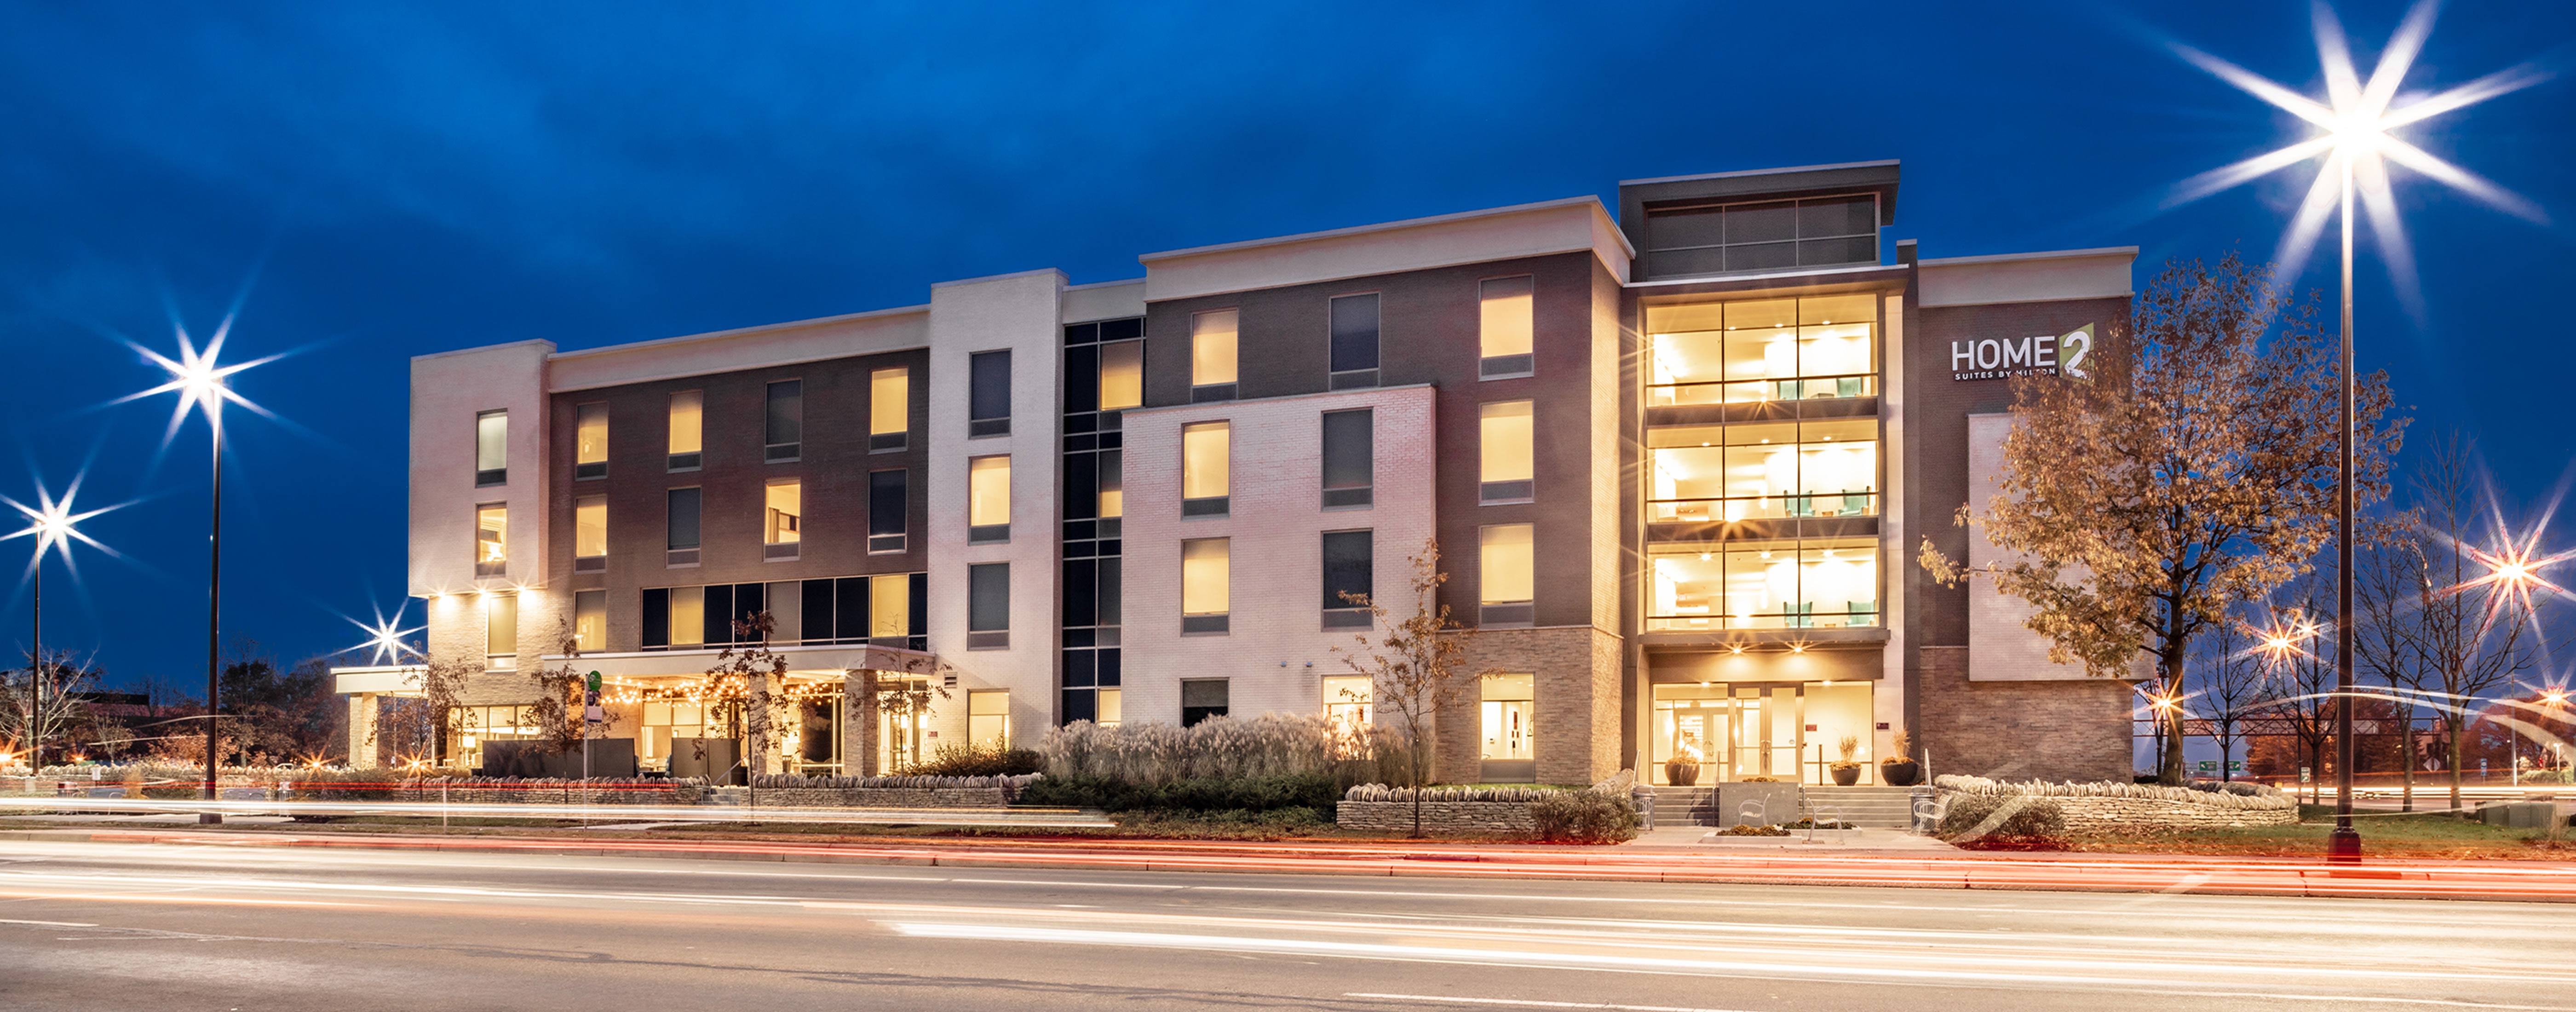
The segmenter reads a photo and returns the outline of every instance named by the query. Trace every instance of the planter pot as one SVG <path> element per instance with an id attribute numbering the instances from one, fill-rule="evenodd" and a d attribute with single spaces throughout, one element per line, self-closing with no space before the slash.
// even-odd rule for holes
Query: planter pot
<path id="1" fill-rule="evenodd" d="M 1837 765 L 1830 768 L 1830 773 L 1836 785 L 1846 787 L 1853 786 L 1857 783 L 1861 771 L 1858 765 Z"/>
<path id="2" fill-rule="evenodd" d="M 1881 764 L 1881 776 L 1884 783 L 1891 786 L 1913 786 L 1920 782 L 1921 768 L 1918 762 L 1909 759 L 1895 762 L 1885 762 Z"/>
<path id="3" fill-rule="evenodd" d="M 1686 787 L 1695 785 L 1699 771 L 1699 764 L 1667 763 L 1665 769 L 1670 786 Z"/>

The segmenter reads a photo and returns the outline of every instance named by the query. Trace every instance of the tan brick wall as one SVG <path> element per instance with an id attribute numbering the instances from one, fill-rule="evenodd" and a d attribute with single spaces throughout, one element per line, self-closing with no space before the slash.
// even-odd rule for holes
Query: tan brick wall
<path id="1" fill-rule="evenodd" d="M 1928 751 L 1932 772 L 2021 780 L 2128 780 L 2133 772 L 2130 737 L 2131 687 L 2124 681 L 2105 679 L 2074 681 L 1972 681 L 1968 676 L 1968 648 L 1960 646 L 1921 647 L 1919 717 L 1915 730 L 1918 745 Z"/>
<path id="2" fill-rule="evenodd" d="M 1533 750 L 1538 783 L 1589 784 L 1605 779 L 1619 769 L 1621 664 L 1625 641 L 1604 631 L 1585 626 L 1460 632 L 1465 647 L 1460 670 L 1470 677 L 1484 671 L 1534 674 Z M 1471 681 L 1457 709 L 1441 715 L 1436 731 L 1439 746 L 1434 779 L 1451 783 L 1481 783 L 1479 693 Z"/>

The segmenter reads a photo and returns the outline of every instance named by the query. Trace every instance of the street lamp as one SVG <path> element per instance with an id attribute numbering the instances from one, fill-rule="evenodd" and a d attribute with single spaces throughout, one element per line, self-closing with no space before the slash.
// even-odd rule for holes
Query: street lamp
<path id="1" fill-rule="evenodd" d="M 31 704 L 27 743 L 31 774 L 42 771 L 44 754 L 44 663 L 41 611 L 43 560 L 48 548 L 56 551 L 71 566 L 70 544 L 74 539 L 115 555 L 110 549 L 78 530 L 76 524 L 119 507 L 112 506 L 86 511 L 75 511 L 73 504 L 81 484 L 76 477 L 59 502 L 39 485 L 36 505 L 32 506 L 1 496 L 0 501 L 22 513 L 30 525 L 18 531 L 0 536 L 0 541 L 29 536 L 35 539 L 35 550 L 28 565 L 32 580 L 32 620 L 30 680 Z"/>
<path id="2" fill-rule="evenodd" d="M 201 352 L 194 348 L 183 329 L 179 334 L 179 358 L 175 360 L 138 346 L 136 350 L 171 376 L 167 383 L 119 400 L 133 400 L 169 391 L 180 395 L 167 433 L 174 436 L 192 408 L 202 411 L 209 427 L 212 488 L 210 534 L 209 609 L 205 767 L 201 796 L 210 803 L 218 798 L 217 720 L 219 695 L 220 581 L 223 432 L 222 407 L 227 400 L 260 413 L 266 412 L 228 387 L 229 376 L 271 360 L 275 356 L 229 365 L 218 365 L 218 357 L 231 322 L 228 317 Z M 214 824 L 222 822 L 220 813 L 204 812 L 199 817 L 201 823 Z"/>
<path id="3" fill-rule="evenodd" d="M 2339 208 L 2341 239 L 2339 388 L 2341 413 L 2337 515 L 2337 816 L 2328 851 L 2331 860 L 2359 860 L 2360 840 L 2351 818 L 2355 752 L 2353 729 L 2353 518 L 2355 502 L 2355 431 L 2353 250 L 2355 193 L 2366 202 L 2383 255 L 2405 291 L 2411 260 L 2391 189 L 2388 162 L 2432 178 L 2497 207 L 2528 218 L 2541 218 L 2536 208 L 2498 186 L 2426 152 L 2389 132 L 2537 83 L 2546 74 L 2526 64 L 2391 109 L 2398 90 L 2431 29 L 2438 3 L 2420 0 L 2400 23 L 2366 83 L 2357 75 L 2341 27 L 2321 0 L 2314 6 L 2314 25 L 2329 96 L 2322 103 L 2199 50 L 2177 45 L 2179 55 L 2229 83 L 2308 122 L 2315 132 L 2302 141 L 2193 178 L 2179 187 L 2171 204 L 2192 200 L 2313 159 L 2325 160 L 2290 228 L 2285 266 L 2294 275 L 2328 214 Z"/>

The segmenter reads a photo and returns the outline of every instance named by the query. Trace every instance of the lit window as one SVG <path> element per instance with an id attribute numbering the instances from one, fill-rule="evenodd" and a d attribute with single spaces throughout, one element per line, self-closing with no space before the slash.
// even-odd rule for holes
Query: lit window
<path id="1" fill-rule="evenodd" d="M 970 543 L 1008 541 L 1011 512 L 1010 459 L 1006 454 L 970 459 L 968 512 Z"/>
<path id="2" fill-rule="evenodd" d="M 1122 693 L 1120 689 L 1110 688 L 1103 688 L 1096 691 L 1097 700 L 1094 720 L 1097 725 L 1104 727 L 1116 727 L 1122 722 Z"/>
<path id="3" fill-rule="evenodd" d="M 1481 759 L 1489 761 L 1524 762 L 1534 759 L 1534 676 L 1526 673 L 1512 674 L 1486 674 L 1481 680 Z"/>
<path id="4" fill-rule="evenodd" d="M 875 452 L 900 450 L 905 448 L 910 416 L 909 391 L 909 370 L 903 367 L 873 369 L 870 380 L 870 451 Z"/>
<path id="5" fill-rule="evenodd" d="M 1480 377 L 1493 378 L 1529 375 L 1533 370 L 1533 322 L 1532 277 L 1521 277 L 1486 280 L 1480 284 Z"/>
<path id="6" fill-rule="evenodd" d="M 802 411 L 801 380 L 788 380 L 766 384 L 765 443 L 764 460 L 768 462 L 794 461 L 801 457 Z"/>
<path id="7" fill-rule="evenodd" d="M 606 590 L 585 590 L 575 592 L 575 619 L 574 623 L 575 649 L 582 651 L 600 651 L 606 649 Z"/>
<path id="8" fill-rule="evenodd" d="M 507 480 L 506 466 L 508 425 L 506 411 L 487 411 L 476 415 L 476 485 L 480 487 L 505 484 Z"/>
<path id="9" fill-rule="evenodd" d="M 505 505 L 497 503 L 489 503 L 476 506 L 476 537 L 475 576 L 497 576 L 505 574 L 507 553 L 506 546 L 507 522 Z"/>
<path id="10" fill-rule="evenodd" d="M 969 707 L 968 737 L 970 744 L 1005 746 L 1009 739 L 1009 695 L 1007 691 L 971 691 L 967 694 Z"/>
<path id="11" fill-rule="evenodd" d="M 1533 410 L 1531 401 L 1488 402 L 1480 406 L 1481 468 L 1480 501 L 1485 503 L 1526 502 L 1533 497 Z"/>
<path id="12" fill-rule="evenodd" d="M 1197 313 L 1192 322 L 1192 380 L 1194 400 L 1222 400 L 1234 397 L 1237 378 L 1237 337 L 1239 314 L 1237 310 L 1228 309 Z"/>
<path id="13" fill-rule="evenodd" d="M 1879 311 L 1875 295 L 1852 295 L 1789 299 L 1764 299 L 1651 307 L 1646 312 L 1648 406 L 1849 398 L 1877 395 L 1875 334 Z"/>
<path id="14" fill-rule="evenodd" d="M 1115 450 L 1099 452 L 1096 456 L 1096 477 L 1098 492 L 1097 515 L 1101 518 L 1118 518 L 1123 516 L 1123 452 Z"/>
<path id="15" fill-rule="evenodd" d="M 700 586 L 670 588 L 669 595 L 668 641 L 672 646 L 695 646 L 705 644 L 706 614 L 705 588 Z"/>
<path id="16" fill-rule="evenodd" d="M 608 405 L 604 403 L 579 404 L 576 409 L 576 479 L 589 479 L 605 477 L 607 473 Z"/>
<path id="17" fill-rule="evenodd" d="M 669 398 L 667 454 L 669 471 L 695 470 L 702 465 L 703 411 L 703 392 L 698 390 L 674 392 Z"/>
<path id="18" fill-rule="evenodd" d="M 1230 468 L 1230 424 L 1225 421 L 1185 425 L 1182 430 L 1183 468 L 1183 516 L 1223 516 L 1229 512 Z"/>
<path id="19" fill-rule="evenodd" d="M 1329 676 L 1322 679 L 1322 706 L 1328 722 L 1341 734 L 1355 734 L 1371 724 L 1370 705 L 1373 700 L 1373 683 L 1367 675 Z"/>
<path id="20" fill-rule="evenodd" d="M 1122 341 L 1100 345 L 1099 376 L 1099 409 L 1106 411 L 1136 407 L 1142 404 L 1143 341 Z"/>
<path id="21" fill-rule="evenodd" d="M 1005 350 L 972 353 L 969 358 L 969 438 L 1003 435 L 1010 433 L 1011 397 L 1011 351 Z"/>
<path id="22" fill-rule="evenodd" d="M 607 550 L 607 500 L 605 496 L 587 496 L 576 499 L 575 511 L 575 549 L 577 560 L 604 560 Z"/>
<path id="23" fill-rule="evenodd" d="M 1227 631 L 1230 602 L 1230 547 L 1228 538 L 1186 540 L 1182 542 L 1182 604 L 1184 633 L 1202 632 L 1213 633 Z"/>
<path id="24" fill-rule="evenodd" d="M 911 576 L 907 574 L 891 574 L 871 577 L 868 588 L 869 618 L 868 637 L 879 639 L 908 637 L 911 632 Z"/>
<path id="25" fill-rule="evenodd" d="M 1534 556 L 1533 525 L 1524 523 L 1480 527 L 1479 588 L 1481 609 L 1480 624 L 1491 625 L 1527 624 L 1533 620 Z"/>
<path id="26" fill-rule="evenodd" d="M 763 528 L 764 533 L 765 559 L 797 559 L 801 538 L 801 481 L 792 479 L 769 482 L 766 486 Z"/>
<path id="27" fill-rule="evenodd" d="M 517 596 L 512 594 L 486 594 L 483 599 L 487 624 L 487 667 L 494 670 L 514 668 L 517 651 Z"/>

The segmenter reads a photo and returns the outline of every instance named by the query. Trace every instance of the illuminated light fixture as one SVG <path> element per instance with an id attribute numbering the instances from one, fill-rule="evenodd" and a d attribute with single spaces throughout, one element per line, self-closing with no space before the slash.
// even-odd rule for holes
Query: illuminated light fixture
<path id="1" fill-rule="evenodd" d="M 1745 648 L 1743 644 L 1738 643 L 1730 646 L 1731 653 L 1739 655 L 1745 652 Z"/>
<path id="2" fill-rule="evenodd" d="M 1806 644 L 1802 643 L 1792 643 L 1789 648 L 1791 653 L 1796 654 L 1803 654 L 1806 649 Z"/>
<path id="3" fill-rule="evenodd" d="M 1714 553 L 1703 551 L 1698 556 L 1701 561 L 1711 561 Z"/>
<path id="4" fill-rule="evenodd" d="M 401 637 L 426 630 L 425 626 L 406 629 L 399 628 L 407 603 L 407 599 L 391 620 L 385 619 L 379 611 L 376 623 L 372 625 L 353 618 L 347 620 L 368 634 L 368 639 L 350 650 L 372 650 L 371 660 L 381 666 L 389 661 L 399 664 L 406 654 L 420 656 L 421 652 L 404 641 Z"/>

